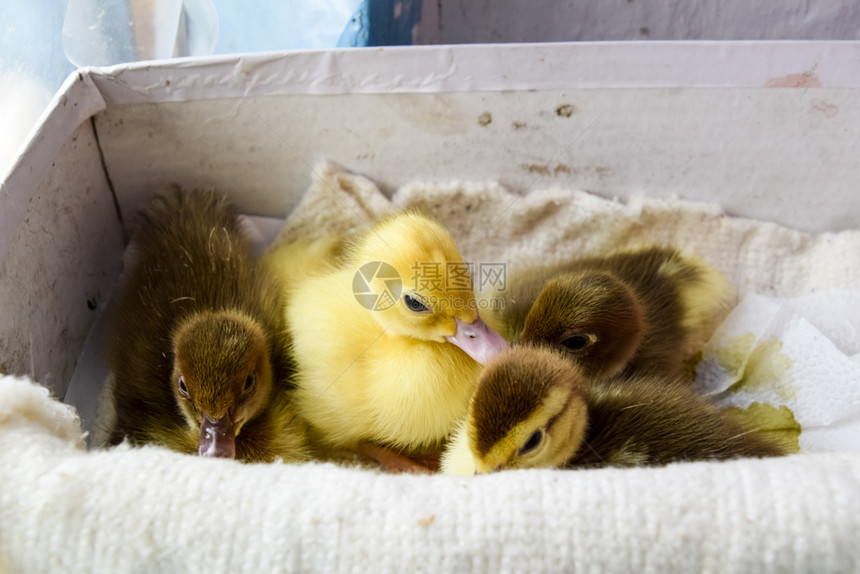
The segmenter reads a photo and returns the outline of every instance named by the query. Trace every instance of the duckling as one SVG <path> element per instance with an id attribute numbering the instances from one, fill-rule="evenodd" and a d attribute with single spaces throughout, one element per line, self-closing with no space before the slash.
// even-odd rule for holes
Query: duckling
<path id="1" fill-rule="evenodd" d="M 345 237 L 334 235 L 326 235 L 318 238 L 302 238 L 292 241 L 272 244 L 261 256 L 261 265 L 277 279 L 285 302 L 289 300 L 290 295 L 298 283 L 310 277 L 327 273 L 334 271 L 345 249 Z"/>
<path id="2" fill-rule="evenodd" d="M 620 375 L 607 380 L 592 379 L 555 349 L 516 345 L 490 362 L 481 375 L 466 418 L 462 422 L 442 457 L 442 472 L 449 474 L 471 475 L 504 469 L 657 466 L 679 461 L 720 460 L 742 457 L 765 457 L 785 454 L 781 448 L 738 424 L 704 399 L 682 385 L 666 383 L 665 378 L 653 373 Z"/>
<path id="3" fill-rule="evenodd" d="M 565 352 L 582 367 L 588 376 L 608 377 L 619 373 L 645 369 L 661 372 L 683 373 L 684 363 L 707 339 L 712 329 L 735 295 L 733 286 L 720 272 L 698 257 L 683 254 L 674 248 L 649 247 L 602 257 L 587 258 L 544 269 L 524 271 L 509 281 L 504 308 L 495 319 L 509 339 L 518 338 L 519 342 L 551 345 Z"/>
<path id="4" fill-rule="evenodd" d="M 487 327 L 479 315 L 468 268 L 448 231 L 433 218 L 409 210 L 380 219 L 369 231 L 352 236 L 343 246 L 340 257 L 331 259 L 327 270 L 316 264 L 304 278 L 293 268 L 288 274 L 293 283 L 288 296 L 286 314 L 297 360 L 296 395 L 298 410 L 323 445 L 357 451 L 373 458 L 389 470 L 423 470 L 427 466 L 415 463 L 408 456 L 437 456 L 442 443 L 465 413 L 480 366 L 508 345 L 502 337 Z M 300 258 L 290 246 L 277 247 Z M 318 249 L 321 243 L 311 242 L 307 248 Z"/>
<path id="5" fill-rule="evenodd" d="M 116 422 L 109 442 L 116 445 L 126 437 L 133 444 L 155 443 L 182 452 L 254 462 L 276 460 L 292 461 L 306 459 L 304 423 L 296 416 L 289 399 L 288 384 L 292 366 L 287 350 L 282 306 L 277 283 L 259 267 L 250 243 L 241 231 L 236 210 L 222 194 L 197 190 L 184 193 L 176 185 L 156 197 L 140 217 L 131 245 L 133 259 L 119 303 L 111 354 Z"/>

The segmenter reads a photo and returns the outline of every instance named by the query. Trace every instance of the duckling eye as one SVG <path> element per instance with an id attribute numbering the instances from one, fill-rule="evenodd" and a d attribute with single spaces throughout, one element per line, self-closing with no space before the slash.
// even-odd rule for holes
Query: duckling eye
<path id="1" fill-rule="evenodd" d="M 520 449 L 518 453 L 520 455 L 525 454 L 533 450 L 538 447 L 541 443 L 543 438 L 543 431 L 539 429 L 532 433 L 524 445 Z"/>
<path id="2" fill-rule="evenodd" d="M 245 383 L 244 382 L 243 392 L 247 393 L 251 391 L 254 385 L 255 378 L 253 373 L 252 373 L 247 376 Z"/>
<path id="3" fill-rule="evenodd" d="M 405 294 L 403 298 L 404 302 L 408 310 L 418 313 L 424 312 L 428 312 L 429 308 L 416 298 L 409 295 L 410 294 Z"/>
<path id="4" fill-rule="evenodd" d="M 178 385 L 179 391 L 183 396 L 187 397 L 188 395 L 188 390 L 185 383 L 184 378 L 181 374 L 178 380 Z"/>
<path id="5" fill-rule="evenodd" d="M 561 341 L 561 345 L 568 350 L 575 351 L 584 349 L 594 342 L 593 338 L 587 335 L 581 334 L 576 334 Z"/>

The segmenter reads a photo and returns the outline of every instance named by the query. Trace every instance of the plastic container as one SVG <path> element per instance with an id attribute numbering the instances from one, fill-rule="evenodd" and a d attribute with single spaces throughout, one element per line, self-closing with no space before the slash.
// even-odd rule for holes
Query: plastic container
<path id="1" fill-rule="evenodd" d="M 218 19 L 212 0 L 131 0 L 121 3 L 110 0 L 69 0 L 62 32 L 63 48 L 68 59 L 77 66 L 102 66 L 134 61 L 162 59 L 183 56 L 203 56 L 213 53 L 218 32 Z"/>

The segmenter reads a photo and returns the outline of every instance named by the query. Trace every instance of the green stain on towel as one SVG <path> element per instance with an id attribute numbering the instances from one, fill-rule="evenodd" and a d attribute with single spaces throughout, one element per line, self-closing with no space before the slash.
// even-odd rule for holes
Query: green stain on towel
<path id="1" fill-rule="evenodd" d="M 799 437 L 802 431 L 801 425 L 797 421 L 792 411 L 786 406 L 775 407 L 769 404 L 755 402 L 745 409 L 734 406 L 725 407 L 722 411 L 740 424 L 759 434 L 764 438 L 786 449 L 789 454 L 799 452 Z"/>
<path id="2" fill-rule="evenodd" d="M 793 380 L 789 372 L 793 364 L 790 358 L 782 351 L 783 343 L 775 336 L 756 345 L 757 339 L 753 333 L 747 333 L 728 340 L 726 345 L 720 348 L 717 353 L 720 364 L 734 379 L 728 389 L 732 392 L 758 392 L 772 390 L 785 400 L 793 398 L 796 394 L 796 390 L 792 384 Z"/>
<path id="3" fill-rule="evenodd" d="M 682 372 L 690 381 L 694 381 L 697 376 L 697 367 L 703 359 L 704 354 L 702 350 L 700 350 L 692 355 L 683 362 Z"/>

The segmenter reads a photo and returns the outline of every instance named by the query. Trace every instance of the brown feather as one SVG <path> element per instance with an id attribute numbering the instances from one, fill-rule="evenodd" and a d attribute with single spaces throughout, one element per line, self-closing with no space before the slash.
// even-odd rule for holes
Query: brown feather
<path id="1" fill-rule="evenodd" d="M 470 443 L 479 473 L 499 468 L 633 466 L 662 465 L 675 461 L 718 460 L 742 457 L 778 456 L 785 454 L 782 449 L 751 429 L 742 426 L 684 385 L 673 380 L 677 375 L 641 374 L 623 374 L 607 379 L 584 376 L 581 369 L 559 352 L 545 347 L 517 346 L 489 363 L 479 379 L 467 420 Z M 522 454 L 524 441 L 540 429 L 548 436 L 546 449 L 535 454 Z M 567 397 L 559 401 L 560 390 L 566 390 Z"/>
<path id="2" fill-rule="evenodd" d="M 703 329 L 698 318 L 701 309 L 690 309 L 687 294 L 693 290 L 713 295 L 714 314 L 726 308 L 731 290 L 722 276 L 702 262 L 694 261 L 673 248 L 652 247 L 601 257 L 592 257 L 538 270 L 522 272 L 523 281 L 512 280 L 501 320 L 509 327 L 508 336 L 518 336 L 522 343 L 545 344 L 564 350 L 563 341 L 575 334 L 588 334 L 594 339 L 586 348 L 568 353 L 589 375 L 610 376 L 624 370 L 628 372 L 643 370 L 683 372 L 683 361 L 689 357 L 694 330 Z"/>
<path id="3" fill-rule="evenodd" d="M 718 409 L 706 399 L 680 384 L 668 384 L 665 376 L 648 374 L 644 375 L 622 375 L 606 381 L 593 381 L 586 385 L 589 423 L 583 445 L 566 466 L 575 467 L 665 465 L 671 462 L 778 456 L 786 454 L 780 447 L 768 441 L 753 429 L 743 427 Z"/>
<path id="4" fill-rule="evenodd" d="M 567 370 L 565 366 L 545 361 L 545 357 L 524 351 L 519 347 L 499 356 L 510 358 L 493 361 L 486 368 L 480 380 L 493 380 L 492 384 L 479 383 L 472 400 L 472 416 L 476 426 L 475 433 L 475 445 L 480 456 L 486 455 L 493 446 L 507 435 L 508 430 L 525 421 L 533 412 L 539 408 L 550 386 L 566 380 Z M 534 376 L 538 371 L 541 376 Z"/>
<path id="5" fill-rule="evenodd" d="M 268 406 L 270 394 L 279 397 L 288 391 L 292 370 L 279 290 L 274 280 L 259 267 L 250 244 L 240 227 L 236 210 L 221 193 L 203 191 L 183 192 L 175 185 L 155 199 L 139 216 L 131 246 L 133 258 L 121 296 L 112 347 L 112 365 L 115 377 L 114 400 L 118 419 L 111 440 L 114 445 L 126 437 L 133 443 L 159 443 L 184 452 L 196 452 L 201 411 L 217 416 L 230 409 L 248 416 L 236 439 L 237 457 L 254 461 L 267 446 L 255 441 L 274 442 L 277 434 L 287 429 L 292 418 L 288 404 L 274 401 L 274 406 Z M 180 401 L 175 384 L 179 373 L 194 373 L 194 388 L 189 374 L 189 401 Z M 257 378 L 251 398 L 243 403 L 241 386 L 251 370 Z M 294 447 L 282 453 L 302 458 L 302 425 L 295 426 Z"/>

